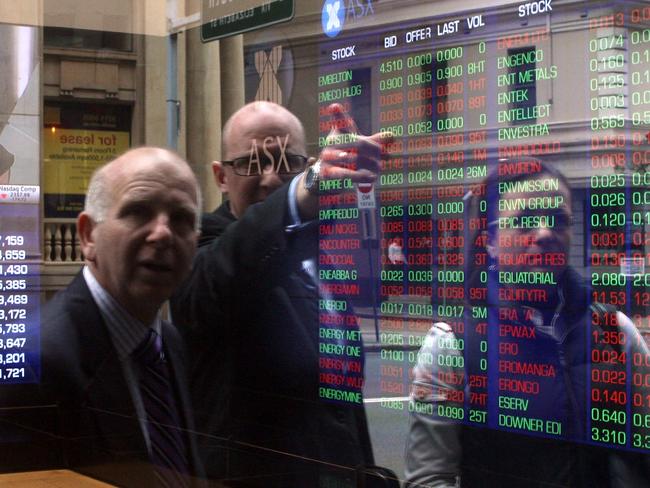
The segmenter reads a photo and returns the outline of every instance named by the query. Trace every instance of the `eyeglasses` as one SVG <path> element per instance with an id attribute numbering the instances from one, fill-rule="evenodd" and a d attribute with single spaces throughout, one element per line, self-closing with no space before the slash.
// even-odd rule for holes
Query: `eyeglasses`
<path id="1" fill-rule="evenodd" d="M 252 158 L 248 156 L 222 161 L 220 163 L 232 166 L 234 173 L 240 176 L 259 176 L 270 167 L 278 174 L 296 174 L 302 172 L 305 168 L 308 160 L 307 156 L 291 154 L 281 154 L 275 159 L 266 155 L 259 158 Z"/>

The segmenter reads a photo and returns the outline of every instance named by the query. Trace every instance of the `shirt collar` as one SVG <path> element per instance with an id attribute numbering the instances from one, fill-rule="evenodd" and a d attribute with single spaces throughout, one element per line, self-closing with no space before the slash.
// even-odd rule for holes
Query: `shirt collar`
<path id="1" fill-rule="evenodd" d="M 98 282 L 89 268 L 86 265 L 83 269 L 83 276 L 106 324 L 113 343 L 121 360 L 129 357 L 148 335 L 150 328 L 161 334 L 161 320 L 158 314 L 153 322 L 147 325 L 135 318 L 118 303 Z"/>

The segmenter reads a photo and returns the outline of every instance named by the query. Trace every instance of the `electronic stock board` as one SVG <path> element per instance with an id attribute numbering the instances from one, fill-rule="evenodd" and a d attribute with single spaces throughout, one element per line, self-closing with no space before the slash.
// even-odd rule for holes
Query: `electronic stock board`
<path id="1" fill-rule="evenodd" d="M 419 6 L 415 16 L 394 7 L 389 20 L 352 28 L 354 18 L 347 12 L 333 34 L 319 42 L 318 92 L 320 148 L 335 126 L 326 107 L 338 102 L 356 119 L 361 131 L 392 133 L 393 140 L 382 145 L 382 169 L 374 186 L 356 189 L 346 180 L 321 187 L 319 273 L 324 298 L 320 302 L 321 398 L 361 403 L 362 361 L 357 325 L 379 345 L 381 362 L 376 383 L 382 407 L 396 410 L 419 409 L 426 414 L 472 425 L 635 450 L 650 450 L 650 362 L 644 339 L 650 327 L 650 211 L 649 132 L 650 118 L 650 5 L 646 2 L 561 2 L 546 0 L 436 16 L 435 1 Z M 553 329 L 561 276 L 570 267 L 586 285 L 578 295 L 561 300 L 591 304 L 590 312 L 572 322 L 573 355 L 585 359 L 579 370 L 568 372 L 542 337 L 546 331 L 558 344 L 567 338 Z M 404 400 L 412 390 L 412 369 L 419 361 L 435 379 L 438 404 Z M 553 246 L 535 250 L 532 235 L 541 229 L 555 233 Z M 561 383 L 559 398 L 571 397 L 572 406 L 562 413 L 552 407 Z M 435 322 L 444 322 L 450 333 L 438 338 L 429 332 Z M 337 142 L 353 142 L 356 135 L 340 131 Z M 558 173 L 539 177 L 545 166 L 554 167 Z M 419 350 L 428 340 L 436 341 L 432 348 Z M 560 379 L 577 376 L 573 383 Z"/>
<path id="2" fill-rule="evenodd" d="M 23 185 L 0 185 L 0 289 L 0 384 L 27 383 L 37 382 L 40 378 L 40 312 L 39 299 L 40 268 L 38 261 L 40 257 L 39 206 L 39 187 Z"/>

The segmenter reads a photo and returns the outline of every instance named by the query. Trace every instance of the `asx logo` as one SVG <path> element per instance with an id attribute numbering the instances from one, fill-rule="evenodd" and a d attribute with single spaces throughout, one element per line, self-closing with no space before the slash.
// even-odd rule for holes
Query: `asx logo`
<path id="1" fill-rule="evenodd" d="M 325 34 L 330 37 L 336 37 L 341 31 L 346 21 L 353 21 L 359 18 L 374 14 L 372 0 L 326 0 L 323 6 L 322 13 L 322 27 Z"/>

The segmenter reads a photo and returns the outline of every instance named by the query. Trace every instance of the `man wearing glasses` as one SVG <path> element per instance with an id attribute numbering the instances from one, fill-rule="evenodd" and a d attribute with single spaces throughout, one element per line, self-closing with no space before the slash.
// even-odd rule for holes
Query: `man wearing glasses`
<path id="1" fill-rule="evenodd" d="M 350 468 L 372 464 L 372 453 L 363 406 L 323 401 L 318 397 L 319 347 L 319 293 L 314 269 L 318 243 L 318 183 L 323 180 L 349 178 L 356 182 L 372 182 L 380 165 L 379 135 L 367 137 L 357 135 L 354 124 L 337 105 L 330 108 L 336 127 L 346 126 L 347 145 L 330 145 L 321 152 L 319 161 L 309 166 L 302 123 L 285 108 L 269 102 L 254 102 L 237 111 L 223 128 L 224 160 L 213 162 L 216 183 L 229 199 L 214 212 L 204 216 L 199 250 L 190 279 L 172 301 L 173 320 L 186 335 L 193 360 L 190 385 L 195 402 L 198 430 L 203 434 L 202 451 L 208 474 L 236 486 L 316 486 L 334 470 L 346 478 L 354 475 Z"/>

